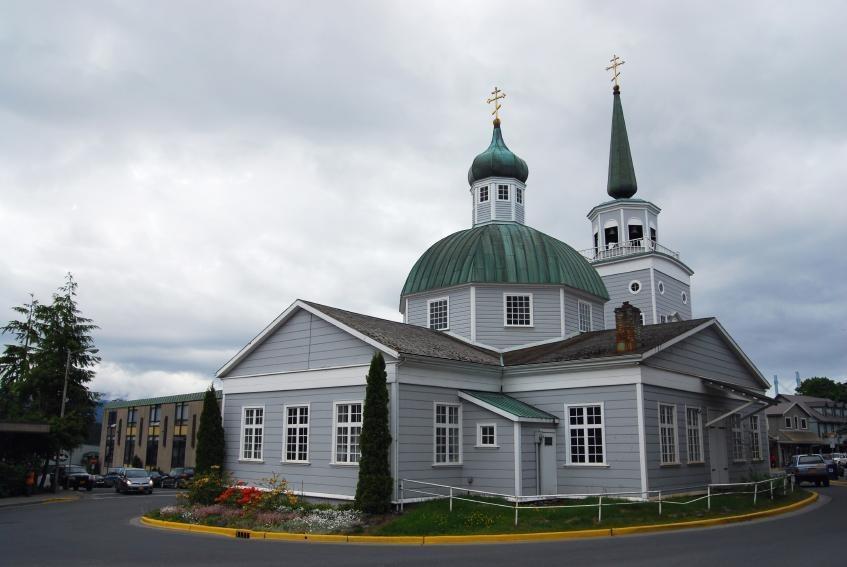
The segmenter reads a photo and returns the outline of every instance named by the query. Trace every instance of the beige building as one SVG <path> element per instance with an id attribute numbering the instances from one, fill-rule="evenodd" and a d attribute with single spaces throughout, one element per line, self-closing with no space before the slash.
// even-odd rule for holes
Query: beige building
<path id="1" fill-rule="evenodd" d="M 112 467 L 130 466 L 136 455 L 147 469 L 160 469 L 166 472 L 176 467 L 194 467 L 198 430 L 205 392 L 156 398 L 110 402 L 105 405 L 100 440 L 100 451 L 103 473 Z M 217 392 L 220 404 L 221 393 Z"/>

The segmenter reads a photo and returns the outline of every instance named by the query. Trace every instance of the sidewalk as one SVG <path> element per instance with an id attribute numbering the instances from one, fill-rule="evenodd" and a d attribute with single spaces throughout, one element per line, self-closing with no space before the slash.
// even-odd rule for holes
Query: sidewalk
<path id="1" fill-rule="evenodd" d="M 46 504 L 78 500 L 80 496 L 72 492 L 69 494 L 65 491 L 60 491 L 57 493 L 42 493 L 29 496 L 21 496 L 4 498 L 0 498 L 0 508 L 41 504 Z"/>

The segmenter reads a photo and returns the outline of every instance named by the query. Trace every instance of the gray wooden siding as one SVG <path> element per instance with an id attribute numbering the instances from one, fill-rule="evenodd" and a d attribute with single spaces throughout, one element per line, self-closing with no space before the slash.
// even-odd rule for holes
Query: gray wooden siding
<path id="1" fill-rule="evenodd" d="M 490 200 L 482 203 L 476 203 L 477 211 L 477 224 L 487 222 L 491 220 L 491 205 Z M 491 196 L 489 193 L 489 199 Z"/>
<path id="2" fill-rule="evenodd" d="M 664 315 L 669 316 L 676 311 L 684 321 L 692 318 L 691 299 L 691 291 L 689 286 L 658 270 L 654 270 L 655 279 L 657 288 L 656 293 L 657 316 Z M 683 291 L 688 295 L 688 304 L 683 304 L 681 295 Z M 659 281 L 663 282 L 665 291 L 664 294 L 659 293 L 658 288 Z"/>
<path id="3" fill-rule="evenodd" d="M 762 386 L 748 368 L 732 350 L 714 328 L 710 327 L 659 353 L 647 359 L 643 364 L 681 372 L 689 372 L 761 391 Z"/>
<path id="4" fill-rule="evenodd" d="M 650 490 L 669 490 L 702 487 L 711 482 L 709 431 L 703 428 L 703 464 L 688 464 L 688 450 L 686 416 L 686 406 L 701 408 L 701 422 L 704 426 L 716 414 L 720 415 L 742 405 L 742 402 L 726 398 L 644 385 L 644 401 L 647 474 Z M 745 444 L 745 461 L 735 463 L 732 458 L 732 441 L 729 421 L 725 420 L 714 425 L 726 436 L 727 459 L 730 482 L 740 482 L 753 476 L 767 473 L 769 469 L 767 429 L 764 413 L 760 412 L 759 428 L 762 462 L 750 462 L 750 439 L 749 418 L 742 419 L 742 428 Z M 658 403 L 676 405 L 676 428 L 678 444 L 677 449 L 680 465 L 662 465 L 660 459 Z"/>
<path id="5" fill-rule="evenodd" d="M 462 407 L 463 421 L 463 441 L 464 451 L 463 482 L 460 486 L 472 489 L 507 494 L 514 494 L 514 441 L 513 422 L 464 400 Z M 476 447 L 477 437 L 477 427 L 480 423 L 495 424 L 498 448 L 484 448 Z"/>
<path id="6" fill-rule="evenodd" d="M 476 296 L 477 342 L 497 348 L 506 348 L 549 339 L 561 336 L 559 287 L 486 286 L 476 286 Z M 515 293 L 533 293 L 533 327 L 504 327 L 504 309 L 503 296 L 504 292 Z"/>
<path id="7" fill-rule="evenodd" d="M 592 304 L 592 330 L 602 330 L 606 327 L 604 319 L 604 309 L 603 304 L 593 299 L 588 299 L 587 297 L 575 294 L 566 288 L 565 293 L 565 323 L 566 335 L 570 335 L 579 333 L 578 306 L 578 301 L 581 300 Z"/>
<path id="8" fill-rule="evenodd" d="M 225 469 L 231 473 L 234 479 L 260 484 L 275 472 L 286 479 L 293 490 L 354 497 L 358 474 L 358 466 L 331 464 L 332 449 L 334 441 L 332 427 L 334 401 L 364 400 L 364 387 L 339 387 L 341 388 L 267 392 L 256 394 L 227 394 L 223 417 L 226 443 Z M 281 463 L 283 448 L 283 406 L 309 403 L 309 465 Z M 242 409 L 246 406 L 265 406 L 263 462 L 259 463 L 239 461 Z"/>
<path id="9" fill-rule="evenodd" d="M 512 204 L 511 200 L 507 201 L 503 201 L 495 200 L 495 216 L 496 220 L 512 220 Z M 514 191 L 514 187 L 510 187 L 510 198 Z M 496 187 L 495 189 L 495 197 L 496 195 Z"/>
<path id="10" fill-rule="evenodd" d="M 524 204 L 515 203 L 515 220 L 520 223 L 525 223 L 525 211 Z M 526 199 L 526 193 L 524 190 L 524 203 Z"/>
<path id="11" fill-rule="evenodd" d="M 373 347 L 304 310 L 299 310 L 281 327 L 269 336 L 254 350 L 228 373 L 228 377 L 323 368 L 356 364 L 368 364 L 375 350 Z"/>
<path id="12" fill-rule="evenodd" d="M 640 490 L 640 466 L 635 385 L 564 389 L 512 394 L 517 398 L 559 417 L 561 421 L 556 429 L 557 458 L 559 466 L 558 473 L 558 489 L 560 493 L 571 493 Z M 564 412 L 565 404 L 593 403 L 603 402 L 604 408 L 606 452 L 607 467 L 565 466 L 567 446 L 567 427 Z M 524 467 L 524 487 L 535 486 L 535 467 Z M 534 451 L 532 437 L 529 447 L 522 447 L 526 459 L 535 459 L 534 455 L 530 456 L 528 451 Z M 532 478 L 531 486 L 527 478 Z"/>
<path id="13" fill-rule="evenodd" d="M 650 269 L 644 269 L 625 273 L 609 275 L 602 277 L 611 299 L 605 304 L 604 314 L 605 328 L 609 329 L 614 328 L 614 309 L 621 306 L 623 302 L 627 301 L 645 314 L 645 323 L 650 325 L 659 321 L 653 321 L 651 292 Z M 634 280 L 638 280 L 642 287 L 640 293 L 632 294 L 629 290 L 629 284 Z"/>
<path id="14" fill-rule="evenodd" d="M 455 388 L 443 388 L 405 384 L 401 383 L 399 387 L 399 408 L 398 412 L 400 437 L 398 446 L 399 454 L 399 471 L 395 478 L 418 480 L 453 486 L 462 486 L 466 484 L 464 466 L 434 466 L 434 402 L 459 403 L 459 399 Z M 412 493 L 406 498 L 415 498 Z"/>
<path id="15" fill-rule="evenodd" d="M 434 291 L 429 294 L 409 298 L 407 321 L 410 324 L 426 327 L 428 326 L 428 316 L 427 301 L 431 299 L 449 297 L 449 331 L 470 341 L 470 330 L 471 326 L 470 315 L 470 286 L 447 291 Z"/>

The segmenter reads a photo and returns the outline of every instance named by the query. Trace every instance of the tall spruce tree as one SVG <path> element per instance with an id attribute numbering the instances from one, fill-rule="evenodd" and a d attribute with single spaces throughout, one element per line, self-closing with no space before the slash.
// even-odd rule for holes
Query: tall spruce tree
<path id="1" fill-rule="evenodd" d="M 384 358 L 378 351 L 372 359 L 367 377 L 366 393 L 363 411 L 363 424 L 360 439 L 361 456 L 359 464 L 359 473 L 355 499 L 355 508 L 368 513 L 384 513 L 390 510 L 393 484 L 389 461 L 390 447 L 392 441 L 389 428 L 389 419 L 387 377 Z"/>
<path id="2" fill-rule="evenodd" d="M 223 467 L 225 451 L 225 442 L 221 414 L 214 386 L 210 386 L 205 395 L 197 437 L 198 444 L 197 448 L 195 469 L 198 474 L 205 474 L 210 472 L 213 466 Z"/>

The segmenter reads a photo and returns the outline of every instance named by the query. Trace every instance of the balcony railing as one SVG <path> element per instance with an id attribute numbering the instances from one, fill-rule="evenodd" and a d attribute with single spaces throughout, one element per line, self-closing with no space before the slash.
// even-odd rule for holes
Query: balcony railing
<path id="1" fill-rule="evenodd" d="M 657 252 L 679 259 L 679 253 L 661 245 L 649 239 L 640 239 L 608 244 L 606 248 L 591 248 L 580 251 L 582 255 L 592 262 L 628 256 L 653 252 Z"/>

